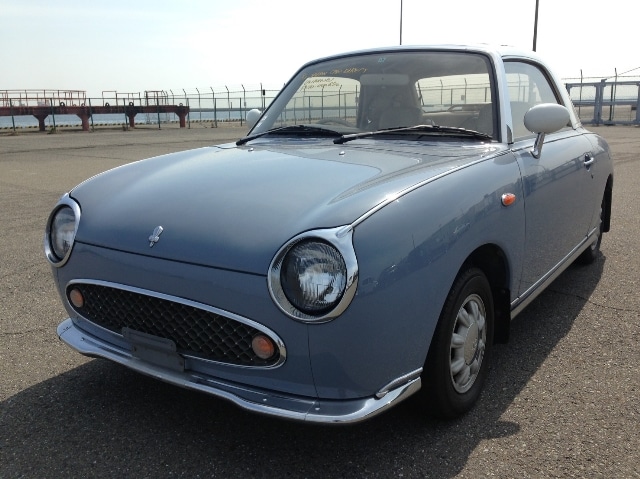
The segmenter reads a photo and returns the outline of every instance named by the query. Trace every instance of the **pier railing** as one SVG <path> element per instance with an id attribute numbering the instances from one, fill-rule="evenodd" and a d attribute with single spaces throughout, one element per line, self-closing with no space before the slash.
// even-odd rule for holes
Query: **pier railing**
<path id="1" fill-rule="evenodd" d="M 277 94 L 278 90 L 261 88 L 234 90 L 226 88 L 222 91 L 211 88 L 207 90 L 148 90 L 143 92 L 125 93 L 114 91 L 103 91 L 99 97 L 89 97 L 83 90 L 0 90 L 0 128 L 10 128 L 37 127 L 41 130 L 63 126 L 81 126 L 83 130 L 88 130 L 101 126 L 121 125 L 131 127 L 143 124 L 156 126 L 160 129 L 162 124 L 179 122 L 181 126 L 190 126 L 192 122 L 210 122 L 212 127 L 217 127 L 220 122 L 245 122 L 247 112 L 254 108 L 264 110 Z"/>
<path id="2" fill-rule="evenodd" d="M 640 125 L 640 111 L 638 107 L 640 102 L 640 79 L 620 79 L 612 81 L 608 79 L 592 80 L 587 81 L 571 82 L 565 84 L 582 123 L 589 125 Z"/>
<path id="3" fill-rule="evenodd" d="M 190 127 L 192 122 L 209 123 L 211 127 L 218 127 L 220 122 L 232 122 L 245 123 L 247 111 L 256 108 L 264 111 L 277 94 L 279 90 L 260 87 L 220 88 L 169 90 L 148 90 L 143 92 L 125 93 L 114 91 L 103 91 L 99 97 L 89 97 L 83 90 L 0 90 L 0 129 L 38 127 L 42 130 L 59 126 L 80 127 L 86 131 L 101 126 L 122 125 L 126 127 L 149 125 L 159 128 L 164 124 L 175 123 Z M 582 122 L 587 125 L 640 125 L 640 78 L 628 78 L 620 77 L 616 79 L 583 79 L 565 83 L 576 110 Z M 437 92 L 440 99 L 449 92 Z M 470 98 L 469 92 L 465 90 L 464 100 Z M 352 100 L 357 105 L 357 91 Z M 428 97 L 428 91 L 422 92 L 423 96 Z"/>

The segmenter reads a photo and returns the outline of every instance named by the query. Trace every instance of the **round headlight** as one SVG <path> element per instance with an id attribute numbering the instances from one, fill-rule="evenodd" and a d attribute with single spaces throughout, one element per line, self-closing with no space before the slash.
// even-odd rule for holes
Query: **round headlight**
<path id="1" fill-rule="evenodd" d="M 334 247 L 324 242 L 311 240 L 298 243 L 289 250 L 284 259 L 280 273 L 280 279 L 283 291 L 290 303 L 302 312 L 313 315 L 320 314 L 333 308 L 339 301 L 344 293 L 347 280 L 346 264 L 339 251 Z"/>
<path id="2" fill-rule="evenodd" d="M 63 259 L 71 248 L 75 234 L 75 217 L 72 209 L 68 207 L 61 207 L 56 213 L 53 218 L 51 226 L 51 247 L 54 254 L 59 260 Z"/>
<path id="3" fill-rule="evenodd" d="M 79 207 L 66 195 L 57 206 L 52 213 L 47 224 L 45 236 L 45 253 L 50 262 L 57 266 L 63 265 L 69 257 L 74 242 L 79 220 Z"/>
<path id="4" fill-rule="evenodd" d="M 304 232 L 292 239 L 279 250 L 271 262 L 268 275 L 269 290 L 276 305 L 290 317 L 304 322 L 319 323 L 329 321 L 342 314 L 354 298 L 357 286 L 358 268 L 352 241 L 353 231 L 350 226 Z"/>

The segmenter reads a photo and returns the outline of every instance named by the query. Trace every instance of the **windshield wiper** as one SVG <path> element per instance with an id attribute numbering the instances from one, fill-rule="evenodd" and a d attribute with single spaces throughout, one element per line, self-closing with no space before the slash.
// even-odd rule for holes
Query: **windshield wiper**
<path id="1" fill-rule="evenodd" d="M 334 144 L 342 144 L 352 140 L 380 135 L 401 133 L 422 134 L 431 134 L 451 136 L 460 136 L 488 140 L 492 140 L 493 136 L 477 131 L 463 128 L 435 125 L 416 125 L 410 127 L 394 128 L 344 135 L 334 140 Z"/>
<path id="2" fill-rule="evenodd" d="M 256 139 L 266 135 L 275 134 L 292 134 L 301 135 L 324 136 L 329 136 L 333 137 L 342 135 L 338 132 L 325 128 L 302 124 L 298 125 L 293 125 L 275 128 L 253 135 L 247 136 L 235 142 L 237 146 L 241 146 L 254 139 Z"/>

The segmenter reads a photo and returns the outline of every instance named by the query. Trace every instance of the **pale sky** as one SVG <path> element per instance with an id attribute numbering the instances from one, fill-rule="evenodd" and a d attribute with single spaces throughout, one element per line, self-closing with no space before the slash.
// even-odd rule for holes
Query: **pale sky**
<path id="1" fill-rule="evenodd" d="M 280 88 L 302 64 L 317 57 L 364 48 L 399 45 L 400 39 L 400 0 L 175 0 L 0 0 L 0 89 L 62 89 L 85 90 L 89 96 L 100 96 L 102 91 L 141 92 L 146 90 L 201 91 L 239 89 L 241 84 L 248 90 L 262 84 L 267 88 Z M 640 55 L 636 54 L 638 20 L 633 3 L 626 0 L 539 0 L 537 51 L 562 79 L 584 77 L 607 77 L 633 70 L 631 74 L 640 74 Z M 403 44 L 482 43 L 511 45 L 526 50 L 532 50 L 535 0 L 403 0 Z"/>

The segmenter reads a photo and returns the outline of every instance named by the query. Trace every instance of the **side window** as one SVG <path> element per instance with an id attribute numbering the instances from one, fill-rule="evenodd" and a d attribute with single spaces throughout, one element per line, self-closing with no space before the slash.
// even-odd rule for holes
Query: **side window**
<path id="1" fill-rule="evenodd" d="M 505 65 L 513 123 L 513 133 L 514 141 L 533 136 L 524 126 L 524 115 L 531 107 L 541 103 L 560 103 L 557 98 L 552 87 L 543 72 L 536 66 L 532 64 L 518 61 L 505 61 Z"/>

